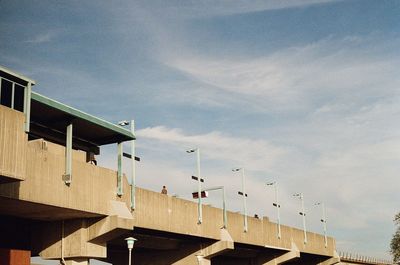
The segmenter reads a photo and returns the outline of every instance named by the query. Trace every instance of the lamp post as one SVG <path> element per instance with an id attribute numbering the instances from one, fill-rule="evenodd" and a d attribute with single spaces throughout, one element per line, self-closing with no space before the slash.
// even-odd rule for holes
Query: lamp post
<path id="1" fill-rule="evenodd" d="M 218 190 L 222 190 L 222 199 L 223 217 L 223 228 L 226 229 L 227 227 L 227 220 L 226 203 L 226 199 L 225 190 L 224 186 L 218 186 L 216 187 L 212 187 L 204 189 L 202 190 L 205 192 Z M 194 192 L 193 194 L 195 194 Z"/>
<path id="2" fill-rule="evenodd" d="M 306 215 L 304 207 L 304 198 L 303 193 L 298 193 L 293 195 L 294 197 L 298 197 L 301 201 L 301 212 L 298 213 L 301 215 L 302 215 L 303 222 L 304 238 L 304 244 L 308 243 L 307 242 L 307 238 L 306 225 L 306 221 L 305 217 Z"/>
<path id="3" fill-rule="evenodd" d="M 131 265 L 132 264 L 131 259 L 132 261 L 131 257 L 131 253 L 135 242 L 136 241 L 138 240 L 132 237 L 129 237 L 125 239 L 127 243 L 127 247 L 129 251 L 129 261 L 128 259 L 129 265 Z"/>
<path id="4" fill-rule="evenodd" d="M 198 224 L 201 224 L 202 222 L 202 206 L 201 189 L 202 191 L 201 184 L 201 178 L 200 159 L 200 148 L 194 148 L 196 149 L 192 149 L 185 151 L 188 153 L 192 153 L 197 152 L 197 169 L 198 187 Z"/>
<path id="5" fill-rule="evenodd" d="M 132 170 L 131 189 L 131 209 L 134 210 L 136 205 L 135 201 L 136 183 L 136 160 L 139 160 L 139 158 L 136 158 L 135 153 L 135 140 L 131 140 L 131 154 L 130 156 L 132 165 L 131 166 Z M 130 130 L 133 136 L 135 133 L 135 124 L 134 120 L 129 121 L 123 120 L 125 121 L 121 121 L 118 123 L 121 127 L 126 126 L 130 124 Z M 119 150 L 119 157 L 120 157 L 125 156 L 128 154 L 123 153 L 122 149 L 122 145 L 118 145 L 121 150 Z M 121 162 L 119 158 L 119 169 L 122 168 Z M 121 181 L 121 193 L 122 191 L 122 179 Z M 122 172 L 120 173 L 122 177 Z"/>
<path id="6" fill-rule="evenodd" d="M 274 188 L 275 201 L 273 204 L 274 208 L 275 206 L 277 210 L 277 223 L 278 233 L 277 235 L 280 240 L 281 236 L 281 232 L 280 211 L 280 206 L 281 208 L 278 198 L 278 185 L 276 181 L 272 182 L 270 182 L 265 185 L 269 186 L 273 186 Z"/>
<path id="7" fill-rule="evenodd" d="M 322 219 L 319 220 L 323 223 L 324 238 L 325 242 L 325 246 L 326 248 L 328 244 L 327 239 L 327 222 L 326 211 L 325 204 L 322 202 L 318 202 L 314 204 L 317 205 L 321 205 L 322 211 Z"/>
<path id="8" fill-rule="evenodd" d="M 244 216 L 244 232 L 247 232 L 248 230 L 247 213 L 247 209 L 246 198 L 247 196 L 245 182 L 245 172 L 244 168 L 235 168 L 231 170 L 235 172 L 242 170 L 242 191 L 239 191 L 238 194 L 242 196 L 243 196 L 243 200 Z"/>

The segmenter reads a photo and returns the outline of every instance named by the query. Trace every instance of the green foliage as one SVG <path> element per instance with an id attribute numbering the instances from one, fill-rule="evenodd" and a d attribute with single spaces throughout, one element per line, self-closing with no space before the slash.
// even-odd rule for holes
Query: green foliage
<path id="1" fill-rule="evenodd" d="M 392 238 L 390 245 L 390 251 L 393 256 L 393 261 L 397 263 L 400 262 L 400 213 L 399 213 L 395 215 L 394 223 L 396 224 L 397 228 L 395 233 Z"/>

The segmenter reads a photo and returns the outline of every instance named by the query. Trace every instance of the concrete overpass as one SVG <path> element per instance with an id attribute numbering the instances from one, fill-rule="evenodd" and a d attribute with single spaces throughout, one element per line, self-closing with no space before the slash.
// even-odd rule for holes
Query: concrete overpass
<path id="1" fill-rule="evenodd" d="M 198 224 L 197 203 L 130 186 L 120 167 L 117 172 L 93 164 L 93 154 L 98 154 L 100 145 L 134 140 L 135 136 L 129 131 L 31 91 L 34 81 L 1 67 L 0 113 L 0 216 L 1 220 L 0 235 L 0 265 L 16 264 L 21 265 L 30 264 L 27 257 L 39 255 L 44 259 L 53 259 L 69 265 L 87 265 L 90 259 L 97 259 L 120 265 L 128 264 L 125 238 L 131 236 L 138 239 L 133 251 L 133 264 L 175 265 L 236 264 L 268 265 L 277 264 L 336 264 L 341 260 L 336 251 L 335 240 L 328 236 L 326 245 L 324 235 L 307 232 L 308 243 L 304 242 L 303 230 L 281 225 L 281 237 L 277 238 L 277 225 L 265 217 L 261 219 L 248 217 L 248 232 L 243 231 L 243 214 L 227 212 L 227 227 L 223 228 L 223 210 L 209 206 L 203 206 L 203 222 Z M 344 265 L 353 261 L 343 259 Z M 123 159 L 120 151 L 117 160 Z M 382 264 L 378 263 L 355 263 L 360 264 Z"/>

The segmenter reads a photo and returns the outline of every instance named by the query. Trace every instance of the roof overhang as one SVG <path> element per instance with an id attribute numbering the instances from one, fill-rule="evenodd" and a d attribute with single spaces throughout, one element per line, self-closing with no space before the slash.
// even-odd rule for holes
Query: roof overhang
<path id="1" fill-rule="evenodd" d="M 29 83 L 32 85 L 35 85 L 36 83 L 35 81 L 22 75 L 15 72 L 2 66 L 0 66 L 0 75 L 3 76 L 8 79 L 15 82 L 25 86 Z"/>
<path id="2" fill-rule="evenodd" d="M 99 146 L 109 144 L 127 141 L 136 139 L 132 132 L 119 126 L 76 109 L 44 96 L 36 92 L 32 92 L 31 99 L 31 129 L 30 133 L 35 136 L 47 139 L 64 145 L 66 137 L 66 128 L 69 124 L 73 124 L 73 148 L 99 153 Z"/>

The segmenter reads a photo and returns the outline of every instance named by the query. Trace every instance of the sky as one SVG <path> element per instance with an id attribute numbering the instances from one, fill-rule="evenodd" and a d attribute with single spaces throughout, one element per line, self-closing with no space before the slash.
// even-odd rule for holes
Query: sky
<path id="1" fill-rule="evenodd" d="M 389 243 L 394 230 L 393 217 L 399 211 L 400 109 L 400 0 L 254 0 L 202 0 L 92 1 L 0 0 L 0 64 L 36 80 L 35 91 L 112 122 L 135 119 L 137 154 L 142 160 L 137 165 L 137 185 L 158 192 L 164 184 L 170 192 L 188 200 L 196 185 L 189 177 L 197 172 L 195 156 L 186 153 L 185 149 L 197 147 L 201 149 L 201 170 L 207 186 L 224 185 L 227 190 L 227 208 L 232 211 L 242 211 L 242 202 L 236 191 L 241 190 L 241 175 L 230 170 L 234 167 L 245 167 L 249 214 L 259 214 L 277 220 L 273 205 L 273 189 L 265 185 L 269 180 L 278 182 L 283 224 L 301 228 L 300 201 L 291 195 L 303 192 L 307 217 L 307 228 L 311 231 L 322 233 L 321 210 L 315 203 L 322 202 L 326 205 L 328 234 L 335 237 L 338 250 L 389 259 Z M 116 146 L 104 146 L 99 161 L 107 167 L 116 167 Z M 207 202 L 220 208 L 219 194 L 212 193 Z"/>

